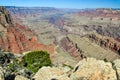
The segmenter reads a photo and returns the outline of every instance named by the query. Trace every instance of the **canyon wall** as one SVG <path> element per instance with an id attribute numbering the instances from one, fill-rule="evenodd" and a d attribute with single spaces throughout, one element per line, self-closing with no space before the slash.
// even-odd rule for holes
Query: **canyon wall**
<path id="1" fill-rule="evenodd" d="M 24 27 L 26 26 L 21 26 L 20 24 L 13 22 L 13 20 L 10 14 L 5 8 L 6 7 L 0 7 L 0 45 L 1 49 L 6 50 L 4 51 L 9 51 L 15 53 L 19 53 L 27 51 L 36 50 L 45 50 L 51 53 L 54 53 L 54 46 L 52 45 L 45 45 L 41 43 L 38 43 L 36 34 L 31 30 Z"/>

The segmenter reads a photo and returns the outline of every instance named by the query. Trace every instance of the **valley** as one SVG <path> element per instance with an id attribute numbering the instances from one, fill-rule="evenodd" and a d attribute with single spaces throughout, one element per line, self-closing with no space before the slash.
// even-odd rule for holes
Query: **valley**
<path id="1" fill-rule="evenodd" d="M 43 7 L 25 7 L 5 6 L 6 7 L 0 6 L 0 80 L 120 80 L 120 68 L 119 70 L 120 62 L 120 9 L 109 8 L 83 9 L 69 9 L 65 8 Z"/>
<path id="2" fill-rule="evenodd" d="M 93 57 L 99 59 L 107 59 L 108 61 L 112 61 L 115 59 L 119 58 L 119 47 L 118 48 L 116 52 L 114 49 L 113 49 L 101 46 L 101 44 L 97 42 L 92 42 L 92 41 L 96 41 L 98 40 L 93 40 L 97 38 L 95 38 L 91 41 L 91 39 L 85 35 L 88 35 L 92 33 L 96 35 L 98 34 L 102 36 L 109 37 L 110 40 L 112 40 L 111 45 L 116 44 L 119 46 L 119 41 L 119 33 L 120 19 L 119 14 L 120 16 L 120 12 L 119 10 L 103 8 L 97 9 L 74 9 L 76 10 L 70 9 L 61 9 L 57 8 L 41 7 L 34 8 L 14 7 L 7 7 L 7 8 L 11 13 L 15 21 L 16 21 L 27 27 L 34 31 L 37 35 L 38 41 L 47 45 L 52 44 L 55 46 L 53 47 L 58 47 L 74 58 L 75 58 L 78 60 L 79 60 L 85 57 Z M 76 47 L 77 44 L 77 49 Z M 63 52 L 58 52 L 61 53 Z M 36 10 L 37 8 L 37 12 Z M 117 40 L 117 44 L 116 42 Z"/>

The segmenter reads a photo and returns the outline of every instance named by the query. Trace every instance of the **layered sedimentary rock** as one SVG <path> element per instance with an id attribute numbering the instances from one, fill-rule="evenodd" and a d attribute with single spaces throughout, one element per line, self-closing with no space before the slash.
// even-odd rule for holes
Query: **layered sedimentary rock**
<path id="1" fill-rule="evenodd" d="M 101 19 L 102 21 L 104 18 L 108 18 L 110 20 L 119 20 L 120 19 L 119 15 L 120 17 L 120 11 L 116 9 L 104 8 L 99 8 L 97 9 L 92 9 L 88 10 L 90 9 L 87 10 L 87 9 L 83 11 L 78 12 L 78 15 L 83 16 L 87 16 L 91 17 L 91 19 L 96 17 L 97 18 Z"/>
<path id="2" fill-rule="evenodd" d="M 54 53 L 54 46 L 52 45 L 46 45 L 39 43 L 38 43 L 36 34 L 31 30 L 30 29 L 26 29 L 25 26 L 22 26 L 17 23 L 15 23 L 13 22 L 11 17 L 9 13 L 4 7 L 0 7 L 0 29 L 1 27 L 0 34 L 0 47 L 6 51 L 9 51 L 15 53 L 20 53 L 25 51 L 38 50 L 45 50 L 51 53 Z"/>
<path id="3" fill-rule="evenodd" d="M 3 26 L 7 26 L 9 24 L 13 24 L 13 21 L 10 14 L 4 7 L 0 7 L 0 22 Z"/>
<path id="4" fill-rule="evenodd" d="M 65 50 L 73 57 L 77 58 L 82 59 L 84 58 L 84 54 L 83 56 L 82 51 L 77 45 L 77 44 L 70 40 L 69 37 L 64 37 L 60 42 L 60 46 Z"/>
<path id="5" fill-rule="evenodd" d="M 102 36 L 98 34 L 89 34 L 88 37 L 91 41 L 96 43 L 102 47 L 104 47 L 112 50 L 118 53 L 119 55 L 120 53 L 120 42 L 116 40 L 113 38 L 105 36 Z"/>

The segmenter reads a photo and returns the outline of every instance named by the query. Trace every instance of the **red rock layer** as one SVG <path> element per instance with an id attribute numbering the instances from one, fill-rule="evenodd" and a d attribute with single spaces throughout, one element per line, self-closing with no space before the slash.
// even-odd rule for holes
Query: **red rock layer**
<path id="1" fill-rule="evenodd" d="M 78 45 L 74 43 L 68 38 L 70 37 L 66 37 L 64 38 L 59 42 L 61 42 L 60 45 L 63 49 L 67 51 L 71 56 L 79 59 L 81 59 L 85 56 L 82 54 L 82 50 L 77 46 Z"/>
<path id="2" fill-rule="evenodd" d="M 51 53 L 54 53 L 54 46 L 52 45 L 46 45 L 38 43 L 37 38 L 34 34 L 31 34 L 33 33 L 29 30 L 26 30 L 24 27 L 17 24 L 15 27 L 11 27 L 11 26 L 6 27 L 7 31 L 5 32 L 3 32 L 3 34 L 0 38 L 0 45 L 2 48 L 3 49 L 6 51 L 9 51 L 15 53 L 20 53 L 25 51 L 38 50 L 45 50 Z"/>
<path id="3" fill-rule="evenodd" d="M 102 47 L 108 48 L 116 52 L 120 55 L 120 41 L 118 41 L 115 39 L 110 37 L 104 36 L 102 36 L 98 34 L 90 34 L 88 37 L 91 41 L 96 43 Z"/>
<path id="4" fill-rule="evenodd" d="M 21 53 L 26 51 L 39 50 L 44 50 L 49 52 L 50 53 L 54 53 L 54 46 L 52 45 L 46 45 L 38 43 L 37 38 L 34 32 L 29 29 L 26 29 L 25 26 L 22 26 L 16 23 L 16 25 L 13 21 L 11 16 L 8 11 L 7 11 L 5 7 L 0 6 L 0 47 L 6 51 L 12 52 L 15 53 Z"/>
<path id="5" fill-rule="evenodd" d="M 101 17 L 101 19 L 108 18 L 110 19 L 108 20 L 120 20 L 120 11 L 119 10 L 107 9 L 97 9 L 95 10 L 87 10 L 78 12 L 78 15 L 81 16 L 87 16 L 93 18 L 94 17 L 98 18 L 96 17 Z"/>

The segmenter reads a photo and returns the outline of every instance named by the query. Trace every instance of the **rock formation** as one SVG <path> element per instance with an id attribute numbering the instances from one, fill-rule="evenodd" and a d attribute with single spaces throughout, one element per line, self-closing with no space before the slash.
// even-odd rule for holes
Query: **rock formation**
<path id="1" fill-rule="evenodd" d="M 112 50 L 116 52 L 120 55 L 120 42 L 116 40 L 113 38 L 105 36 L 102 36 L 98 34 L 89 34 L 88 37 L 91 41 L 96 43 L 102 47 L 104 47 Z"/>
<path id="2" fill-rule="evenodd" d="M 35 75 L 33 78 L 33 79 L 38 80 L 70 80 L 63 71 L 58 68 L 52 67 L 54 68 L 48 67 L 42 67 Z"/>
<path id="3" fill-rule="evenodd" d="M 103 61 L 104 60 L 97 60 L 94 58 L 87 58 L 85 59 L 84 59 L 80 61 L 79 62 L 74 68 L 71 72 L 70 70 L 65 71 L 61 68 L 65 68 L 64 67 L 60 68 L 61 67 L 57 68 L 59 67 L 43 67 L 40 69 L 39 70 L 34 76 L 33 79 L 38 80 L 119 80 L 119 65 L 120 67 L 119 62 L 120 60 L 115 61 L 113 66 L 112 63 Z M 113 69 L 114 66 L 117 69 Z M 117 75 L 116 73 L 117 71 Z"/>
<path id="4" fill-rule="evenodd" d="M 0 22 L 3 26 L 7 26 L 9 24 L 13 24 L 13 21 L 10 14 L 4 7 L 0 7 Z"/>
<path id="5" fill-rule="evenodd" d="M 23 77 L 25 76 L 17 75 L 15 78 L 15 80 L 28 80 L 30 79 Z"/>
<path id="6" fill-rule="evenodd" d="M 52 45 L 46 45 L 39 43 L 38 44 L 37 37 L 34 32 L 29 29 L 26 29 L 25 26 L 22 26 L 17 23 L 16 24 L 13 22 L 11 17 L 9 13 L 4 7 L 0 7 L 0 29 L 1 27 L 0 34 L 0 47 L 6 51 L 9 51 L 15 53 L 19 53 L 27 51 L 36 50 L 45 50 L 51 53 L 54 53 L 54 46 Z"/>
<path id="7" fill-rule="evenodd" d="M 108 62 L 100 61 L 102 60 L 97 60 L 93 58 L 87 58 L 82 60 L 81 60 L 76 66 L 73 71 L 73 72 L 70 77 L 71 80 L 117 80 L 116 73 L 114 69 L 112 68 L 112 64 Z"/>
<path id="8" fill-rule="evenodd" d="M 114 61 L 113 62 L 113 67 L 116 71 L 116 74 L 118 78 L 118 80 L 120 80 L 120 60 L 118 59 Z"/>
<path id="9" fill-rule="evenodd" d="M 76 45 L 78 44 L 76 44 L 72 41 L 68 38 L 70 37 L 64 37 L 60 42 L 60 46 L 68 52 L 71 56 L 76 58 L 83 59 L 84 57 L 83 53 L 82 55 L 82 50 Z"/>
<path id="10" fill-rule="evenodd" d="M 119 15 L 120 17 L 120 11 L 118 10 L 106 8 L 100 8 L 96 9 L 92 9 L 88 10 L 90 9 L 87 10 L 87 9 L 83 11 L 78 12 L 78 15 L 81 16 L 87 16 L 92 18 L 90 19 L 94 18 L 98 18 L 102 20 L 105 18 L 108 18 L 110 20 L 119 20 L 120 19 Z"/>

